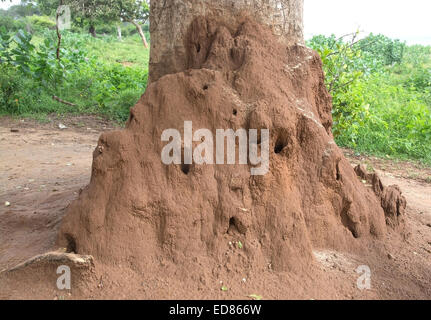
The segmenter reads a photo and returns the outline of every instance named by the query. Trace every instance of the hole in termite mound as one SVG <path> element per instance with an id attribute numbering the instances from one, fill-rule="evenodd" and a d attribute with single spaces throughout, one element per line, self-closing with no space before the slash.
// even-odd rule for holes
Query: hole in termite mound
<path id="1" fill-rule="evenodd" d="M 229 224 L 227 232 L 227 234 L 233 235 L 231 234 L 241 234 L 245 235 L 247 233 L 248 227 L 247 223 L 243 220 L 244 218 L 243 216 L 242 218 L 237 216 L 235 217 L 231 217 L 229 220 Z"/>
<path id="2" fill-rule="evenodd" d="M 231 217 L 229 220 L 229 226 L 227 232 L 227 234 L 231 234 L 237 232 L 238 232 L 237 222 L 235 217 Z"/>
<path id="3" fill-rule="evenodd" d="M 340 167 L 339 161 L 336 165 L 336 180 L 339 181 L 341 180 L 341 176 Z"/>
<path id="4" fill-rule="evenodd" d="M 65 236 L 67 243 L 66 252 L 68 253 L 72 253 L 77 254 L 77 247 L 75 239 L 70 234 L 66 234 Z"/>
<path id="5" fill-rule="evenodd" d="M 181 171 L 186 175 L 188 175 L 191 169 L 191 165 L 189 164 L 182 164 L 181 167 Z"/>
<path id="6" fill-rule="evenodd" d="M 288 135 L 283 134 L 279 135 L 277 139 L 275 144 L 274 149 L 275 154 L 280 154 L 285 150 L 288 145 L 288 141 L 287 136 Z"/>
<path id="7" fill-rule="evenodd" d="M 235 117 L 238 113 L 237 109 L 233 109 L 233 114 Z"/>

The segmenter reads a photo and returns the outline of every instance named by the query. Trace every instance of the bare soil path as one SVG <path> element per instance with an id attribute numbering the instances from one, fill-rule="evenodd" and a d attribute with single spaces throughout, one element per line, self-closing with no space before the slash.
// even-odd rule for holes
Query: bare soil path
<path id="1" fill-rule="evenodd" d="M 0 118 L 0 270 L 11 267 L 22 261 L 52 248 L 55 241 L 57 227 L 62 218 L 65 207 L 75 198 L 80 188 L 88 184 L 91 172 L 92 154 L 101 131 L 113 129 L 113 125 L 96 117 L 75 117 L 68 119 L 53 119 L 48 123 L 44 124 L 29 120 L 15 120 L 8 118 Z M 59 129 L 60 124 L 68 128 Z M 7 201 L 10 205 L 6 206 Z"/>
<path id="2" fill-rule="evenodd" d="M 14 266 L 38 254 L 44 253 L 54 248 L 58 227 L 68 204 L 76 198 L 81 188 L 88 184 L 91 172 L 92 154 L 101 131 L 114 129 L 116 125 L 95 117 L 76 117 L 65 119 L 55 119 L 45 124 L 27 120 L 23 121 L 0 117 L 0 271 Z M 273 299 L 294 297 L 298 298 L 373 299 L 393 299 L 408 298 L 431 299 L 431 169 L 417 164 L 369 157 L 357 156 L 350 150 L 343 150 L 353 165 L 362 163 L 377 171 L 386 185 L 399 184 L 408 202 L 407 216 L 408 234 L 406 239 L 400 239 L 399 235 L 389 234 L 385 240 L 368 243 L 369 251 L 362 254 L 315 250 L 316 266 L 325 277 L 313 288 L 308 284 L 292 296 L 283 293 L 284 285 L 279 285 L 281 279 L 273 275 L 262 275 L 261 295 Z M 356 267 L 365 264 L 373 270 L 372 291 L 359 291 L 356 286 Z M 124 292 L 115 288 L 116 297 L 145 298 L 149 295 L 140 296 L 142 289 L 130 288 Z M 179 290 L 171 296 L 157 295 L 157 291 L 149 285 L 148 290 L 153 292 L 155 298 L 174 298 L 178 295 L 188 296 Z M 202 292 L 202 298 L 220 298 L 221 291 Z M 112 291 L 94 293 L 91 298 L 112 298 Z M 233 292 L 226 294 L 226 298 L 244 299 Z M 327 294 L 320 289 L 327 286 Z M 68 128 L 59 129 L 60 123 Z"/>

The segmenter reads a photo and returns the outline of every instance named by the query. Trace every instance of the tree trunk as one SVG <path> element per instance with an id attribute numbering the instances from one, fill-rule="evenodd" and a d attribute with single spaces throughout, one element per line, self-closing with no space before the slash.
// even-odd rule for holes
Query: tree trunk
<path id="1" fill-rule="evenodd" d="M 95 27 L 92 23 L 89 28 L 89 32 L 93 37 L 97 37 L 97 36 Z"/>
<path id="2" fill-rule="evenodd" d="M 142 40 L 145 47 L 146 48 L 148 48 L 148 43 L 146 39 L 145 35 L 140 24 L 135 21 L 131 20 L 133 21 L 130 21 L 137 29 L 140 36 Z"/>
<path id="3" fill-rule="evenodd" d="M 62 60 L 61 59 L 60 54 L 62 37 L 60 31 L 59 21 L 60 15 L 59 9 L 57 9 L 56 16 L 56 32 L 58 41 L 57 44 L 56 56 L 58 61 Z M 60 6 L 64 5 L 63 4 L 63 0 L 60 0 L 59 5 Z"/>
<path id="4" fill-rule="evenodd" d="M 191 23 L 197 16 L 209 16 L 224 23 L 229 26 L 238 26 L 242 21 L 237 18 L 247 15 L 266 25 L 270 26 L 274 34 L 279 35 L 281 40 L 291 44 L 304 42 L 303 35 L 303 0 L 200 0 L 198 5 L 195 0 L 173 0 L 167 1 L 151 0 L 150 30 L 151 36 L 150 81 L 154 81 L 165 74 L 178 72 L 187 69 L 187 62 L 184 38 Z"/>
<path id="5" fill-rule="evenodd" d="M 122 32 L 121 25 L 117 25 L 117 29 L 118 39 L 120 41 L 122 41 Z"/>

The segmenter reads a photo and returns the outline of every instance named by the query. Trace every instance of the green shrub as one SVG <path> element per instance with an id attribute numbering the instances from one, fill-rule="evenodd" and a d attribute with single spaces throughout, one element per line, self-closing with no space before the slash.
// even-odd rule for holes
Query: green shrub
<path id="1" fill-rule="evenodd" d="M 56 26 L 56 21 L 50 17 L 46 16 L 42 16 L 35 15 L 27 17 L 27 18 L 33 30 L 38 32 L 42 31 L 46 29 L 54 29 Z"/>
<path id="2" fill-rule="evenodd" d="M 22 19 L 14 18 L 8 15 L 4 15 L 0 14 L 0 28 L 3 28 L 8 31 L 13 32 L 14 32 L 20 29 L 24 29 L 26 27 L 26 23 L 24 19 Z"/>
<path id="3" fill-rule="evenodd" d="M 19 103 L 19 93 L 21 89 L 21 81 L 18 72 L 13 68 L 5 64 L 0 64 L 0 107 L 3 112 L 12 113 L 16 113 Z"/>
<path id="4" fill-rule="evenodd" d="M 130 23 L 124 23 L 122 26 L 122 34 L 125 36 L 131 36 L 137 34 L 137 30 L 135 26 Z M 144 32 L 146 32 L 145 28 L 145 24 L 144 26 L 143 28 Z"/>
<path id="5" fill-rule="evenodd" d="M 339 145 L 370 153 L 417 159 L 431 165 L 431 48 L 420 46 L 409 47 L 398 41 L 382 36 L 370 36 L 358 42 L 321 36 L 314 37 L 308 44 L 322 56 L 327 85 L 333 97 L 334 136 Z"/>
<path id="6" fill-rule="evenodd" d="M 376 59 L 380 63 L 386 66 L 391 65 L 402 62 L 406 48 L 406 44 L 398 40 L 394 40 L 387 37 L 383 35 L 375 35 L 371 34 L 359 42 L 358 41 L 358 46 L 361 51 L 367 55 L 369 59 Z"/>
<path id="7" fill-rule="evenodd" d="M 130 112 L 130 108 L 134 106 L 137 103 L 143 92 L 142 89 L 138 90 L 139 89 L 126 89 L 121 91 L 116 95 L 109 100 L 106 104 L 106 114 L 112 119 L 124 122 L 129 118 Z"/>
<path id="8" fill-rule="evenodd" d="M 363 99 L 370 104 L 368 116 L 358 130 L 353 144 L 348 134 L 342 132 L 337 140 L 343 145 L 350 146 L 362 151 L 388 155 L 392 155 L 422 160 L 431 164 L 431 109 L 423 100 L 420 92 L 414 91 L 401 87 L 392 85 L 391 75 L 387 74 L 377 75 L 377 74 L 363 83 L 362 90 Z"/>
<path id="9" fill-rule="evenodd" d="M 21 30 L 15 34 L 0 30 L 0 59 L 5 70 L 2 74 L 1 82 L 0 113 L 39 117 L 51 113 L 91 113 L 104 114 L 117 121 L 124 121 L 128 118 L 130 109 L 138 100 L 145 89 L 147 82 L 147 73 L 148 51 L 143 48 L 139 37 L 125 38 L 123 42 L 118 42 L 114 35 L 95 39 L 87 34 L 78 34 L 64 30 L 61 51 L 61 62 L 57 60 L 56 54 L 57 38 L 54 30 L 45 29 L 35 36 Z M 70 107 L 52 99 L 53 94 L 64 100 L 74 103 L 76 107 Z M 116 61 L 134 61 L 126 66 Z"/>
<path id="10" fill-rule="evenodd" d="M 350 139 L 354 142 L 358 128 L 362 126 L 368 111 L 368 106 L 358 91 L 360 86 L 359 81 L 380 68 L 379 62 L 365 58 L 359 47 L 354 45 L 356 34 L 350 42 L 345 42 L 343 38 L 319 36 L 313 37 L 307 44 L 319 53 L 323 62 L 325 74 L 325 79 L 328 90 L 333 95 L 333 105 L 334 135 L 338 136 L 343 132 L 349 132 Z"/>

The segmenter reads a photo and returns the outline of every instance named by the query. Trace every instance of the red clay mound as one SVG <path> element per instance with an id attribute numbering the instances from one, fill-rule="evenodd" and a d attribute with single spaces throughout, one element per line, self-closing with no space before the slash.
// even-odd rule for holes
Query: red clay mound
<path id="1" fill-rule="evenodd" d="M 405 214 L 407 203 L 400 189 L 397 185 L 386 187 L 383 184 L 379 176 L 375 173 L 368 173 L 366 169 L 363 165 L 358 165 L 354 170 L 358 176 L 371 185 L 377 197 L 381 199 L 381 205 L 384 210 L 386 219 L 386 223 L 394 229 L 402 233 L 405 231 Z"/>
<path id="2" fill-rule="evenodd" d="M 198 18 L 192 24 L 187 42 L 189 70 L 165 76 L 150 85 L 138 104 L 133 108 L 125 130 L 103 134 L 95 151 L 91 183 L 70 207 L 61 228 L 59 243 L 71 252 L 93 255 L 96 261 L 112 266 L 128 266 L 134 270 L 174 272 L 178 277 L 190 277 L 197 268 L 204 273 L 215 275 L 222 271 L 255 271 L 270 267 L 274 270 L 298 272 L 311 264 L 312 249 L 326 247 L 347 250 L 355 246 L 355 238 L 383 236 L 387 230 L 382 202 L 357 176 L 334 142 L 332 135 L 331 99 L 325 87 L 321 61 L 316 53 L 302 46 L 284 46 L 265 28 L 251 21 L 245 21 L 238 30 L 233 31 L 208 19 Z M 251 176 L 250 165 L 163 165 L 160 152 L 167 143 L 160 140 L 164 129 L 174 128 L 182 132 L 185 121 L 192 121 L 194 130 L 207 128 L 215 133 L 216 129 L 270 129 L 270 171 L 265 176 Z M 239 255 L 225 255 L 228 246 L 238 246 L 242 249 Z"/>

